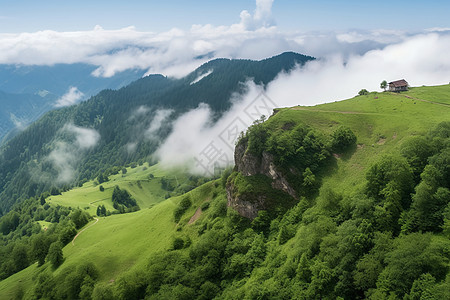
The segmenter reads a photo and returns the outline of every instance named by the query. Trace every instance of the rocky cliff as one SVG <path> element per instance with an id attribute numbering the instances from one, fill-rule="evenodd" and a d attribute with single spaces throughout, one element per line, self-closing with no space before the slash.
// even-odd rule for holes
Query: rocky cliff
<path id="1" fill-rule="evenodd" d="M 237 211 L 240 215 L 250 219 L 254 219 L 260 210 L 265 210 L 274 204 L 272 199 L 274 192 L 272 189 L 277 191 L 276 194 L 284 194 L 282 198 L 292 198 L 289 200 L 296 200 L 298 197 L 297 193 L 289 183 L 284 174 L 279 170 L 275 164 L 273 155 L 267 152 L 263 151 L 260 157 L 257 156 L 247 151 L 248 145 L 247 141 L 243 139 L 238 144 L 235 149 L 234 157 L 235 163 L 235 176 L 230 176 L 226 187 L 227 193 L 228 205 Z M 243 176 L 247 180 L 246 184 L 253 184 L 251 193 L 240 190 L 239 184 L 236 183 L 236 176 Z M 252 179 L 259 176 L 259 181 L 270 182 L 267 186 L 260 186 Z M 294 167 L 290 172 L 295 172 Z M 267 177 L 262 179 L 261 175 Z"/>

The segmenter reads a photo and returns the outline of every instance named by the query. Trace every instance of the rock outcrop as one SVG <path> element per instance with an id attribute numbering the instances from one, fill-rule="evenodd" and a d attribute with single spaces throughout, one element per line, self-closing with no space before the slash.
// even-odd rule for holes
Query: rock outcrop
<path id="1" fill-rule="evenodd" d="M 255 202 L 254 200 L 250 201 L 246 200 L 245 197 L 237 196 L 237 192 L 236 192 L 234 183 L 231 182 L 227 187 L 227 202 L 228 206 L 233 208 L 235 210 L 242 216 L 247 218 L 252 219 L 256 218 L 258 214 L 258 211 L 265 209 L 265 205 L 266 196 L 262 195 L 257 196 L 257 200 Z"/>
<path id="2" fill-rule="evenodd" d="M 286 178 L 281 171 L 278 170 L 275 164 L 273 155 L 267 152 L 263 151 L 261 156 L 259 157 L 247 151 L 248 143 L 244 140 L 237 144 L 234 155 L 235 163 L 235 171 L 239 172 L 244 176 L 254 176 L 260 174 L 265 176 L 271 179 L 271 184 L 272 188 L 286 193 L 296 200 L 298 197 L 296 192 L 291 186 Z M 258 215 L 258 211 L 267 209 L 267 195 L 262 194 L 254 195 L 251 200 L 243 195 L 239 195 L 239 192 L 233 181 L 232 181 L 227 184 L 227 192 L 228 206 L 233 208 L 242 216 L 253 219 Z M 295 172 L 295 170 L 291 170 L 291 172 Z"/>
<path id="3" fill-rule="evenodd" d="M 275 164 L 273 155 L 267 152 L 263 151 L 260 158 L 252 154 L 247 151 L 247 142 L 240 142 L 236 147 L 234 155 L 236 170 L 245 176 L 251 176 L 255 175 L 260 174 L 264 175 L 272 179 L 272 187 L 276 189 L 281 190 L 287 193 L 291 196 L 297 199 L 297 194 L 293 188 L 289 184 L 286 178 L 277 168 Z M 294 173 L 297 171 L 291 168 L 290 172 Z"/>

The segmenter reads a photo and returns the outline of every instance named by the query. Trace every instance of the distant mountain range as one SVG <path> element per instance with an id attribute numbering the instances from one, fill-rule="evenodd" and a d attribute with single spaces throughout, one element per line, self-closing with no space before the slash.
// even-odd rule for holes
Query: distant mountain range
<path id="1" fill-rule="evenodd" d="M 56 101 L 70 90 L 73 86 L 84 95 L 80 100 L 85 100 L 101 91 L 105 89 L 118 89 L 142 77 L 145 72 L 141 70 L 130 70 L 119 73 L 112 77 L 108 78 L 96 77 L 92 75 L 96 68 L 95 66 L 84 64 L 59 64 L 51 66 L 33 66 L 11 65 L 0 65 L 0 141 L 8 139 L 26 126 L 46 112 L 54 108 Z"/>
<path id="2" fill-rule="evenodd" d="M 37 94 L 13 94 L 0 91 L 0 101 L 1 105 L 0 110 L 0 141 L 12 135 L 21 130 L 30 122 L 37 119 L 40 116 L 47 111 L 53 108 L 52 104 L 56 101 L 57 97 L 52 94 L 48 94 L 41 96 Z"/>

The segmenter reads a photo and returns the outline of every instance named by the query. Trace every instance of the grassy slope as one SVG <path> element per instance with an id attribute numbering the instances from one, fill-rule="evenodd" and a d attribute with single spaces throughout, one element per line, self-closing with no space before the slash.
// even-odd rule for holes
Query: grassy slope
<path id="1" fill-rule="evenodd" d="M 110 180 L 101 184 L 105 190 L 100 193 L 99 185 L 95 185 L 92 180 L 84 184 L 83 187 L 74 189 L 57 196 L 52 196 L 46 200 L 52 204 L 66 206 L 85 208 L 90 214 L 95 215 L 97 206 L 101 205 L 105 205 L 106 209 L 112 211 L 114 210 L 111 200 L 114 186 L 118 185 L 121 188 L 125 188 L 134 197 L 141 208 L 148 208 L 164 200 L 167 191 L 161 189 L 160 178 L 164 176 L 175 180 L 176 175 L 171 172 L 163 170 L 157 164 L 149 168 L 147 164 L 134 168 L 127 168 L 127 174 L 121 173 L 110 176 Z M 186 180 L 186 176 L 178 176 L 176 180 L 181 183 Z M 151 173 L 155 176 L 153 179 L 148 178 Z"/>
<path id="2" fill-rule="evenodd" d="M 37 262 L 29 267 L 11 276 L 0 282 L 0 299 L 16 299 L 18 294 L 20 293 L 19 290 L 25 291 L 34 285 L 33 281 L 38 275 L 40 270 L 37 267 Z"/>
<path id="3" fill-rule="evenodd" d="M 339 125 L 345 124 L 357 134 L 359 147 L 347 157 L 338 158 L 332 171 L 324 177 L 323 187 L 332 186 L 334 190 L 344 193 L 356 192 L 364 184 L 364 175 L 368 166 L 382 155 L 396 151 L 403 141 L 412 135 L 425 133 L 439 122 L 450 119 L 450 107 L 406 98 L 405 95 L 428 100 L 450 103 L 450 86 L 415 88 L 404 94 L 396 95 L 385 93 L 372 94 L 338 102 L 310 107 L 296 107 L 282 110 L 268 121 L 275 126 L 282 126 L 286 121 L 303 122 L 330 134 Z M 56 197 L 52 197 L 51 203 L 72 206 L 86 207 L 93 201 L 105 202 L 110 210 L 109 202 L 113 186 L 117 184 L 128 189 L 137 200 L 143 209 L 137 212 L 123 215 L 116 215 L 101 219 L 98 223 L 81 234 L 75 241 L 75 245 L 69 244 L 63 249 L 66 260 L 56 273 L 65 272 L 84 260 L 93 261 L 101 271 L 101 280 L 107 282 L 134 266 L 145 267 L 146 260 L 153 253 L 162 249 L 168 249 L 174 236 L 178 235 L 177 226 L 173 221 L 173 211 L 182 196 L 169 199 L 156 205 L 162 194 L 159 186 L 154 185 L 148 180 L 148 174 L 153 173 L 156 177 L 167 175 L 156 166 L 144 170 L 140 167 L 129 170 L 123 178 L 122 174 L 111 176 L 111 181 L 103 184 L 106 190 L 102 193 L 90 183 Z M 34 265 L 0 283 L 0 299 L 9 299 L 20 282 L 25 287 L 31 286 L 30 282 L 37 270 Z M 186 213 L 180 222 L 186 224 L 199 206 L 210 198 L 213 191 L 218 191 L 211 182 L 189 192 L 194 204 Z M 194 239 L 196 234 L 188 229 L 183 231 Z M 141 181 L 142 189 L 137 186 L 137 180 Z M 90 212 L 95 212 L 93 207 Z M 285 248 L 289 248 L 289 242 Z"/>
<path id="4" fill-rule="evenodd" d="M 324 180 L 323 188 L 331 185 L 335 190 L 345 193 L 349 191 L 354 192 L 364 184 L 364 175 L 368 167 L 382 155 L 396 152 L 404 141 L 412 135 L 424 134 L 440 122 L 450 120 L 450 105 L 444 105 L 421 101 L 407 97 L 412 97 L 445 103 L 450 103 L 450 84 L 446 86 L 413 88 L 409 91 L 401 94 L 381 93 L 372 93 L 366 96 L 360 96 L 347 100 L 310 107 L 296 107 L 283 110 L 270 121 L 281 124 L 289 120 L 306 123 L 327 133 L 333 132 L 338 126 L 343 125 L 350 127 L 357 136 L 358 147 L 351 153 L 336 160 L 336 165 L 333 172 L 328 173 Z"/>
<path id="5" fill-rule="evenodd" d="M 450 105 L 450 100 L 448 96 L 448 93 L 449 85 L 441 85 L 443 86 L 423 87 L 417 88 L 413 88 L 409 91 L 406 94 L 412 97 L 419 99 L 441 103 Z"/>
<path id="6" fill-rule="evenodd" d="M 175 205 L 173 200 L 167 200 L 151 209 L 145 209 L 131 214 L 115 215 L 105 218 L 100 218 L 97 224 L 89 228 L 78 236 L 73 244 L 69 243 L 63 250 L 65 261 L 62 266 L 55 271 L 55 275 L 68 271 L 83 262 L 92 262 L 98 267 L 101 275 L 100 279 L 107 282 L 116 278 L 117 274 L 129 269 L 135 264 L 144 264 L 151 254 L 169 247 L 175 225 L 172 219 L 173 210 Z M 19 281 L 24 283 L 23 288 L 33 287 L 30 276 L 35 277 L 36 264 L 0 282 L 0 299 L 7 299 L 14 295 Z M 49 267 L 47 263 L 41 268 Z"/>
<path id="7" fill-rule="evenodd" d="M 140 268 L 145 267 L 147 260 L 153 253 L 170 248 L 174 237 L 180 234 L 177 230 L 177 225 L 173 219 L 173 212 L 177 204 L 183 196 L 177 196 L 137 212 L 100 218 L 97 224 L 90 227 L 94 222 L 93 220 L 85 226 L 86 230 L 77 237 L 74 244 L 70 243 L 63 249 L 65 261 L 54 273 L 54 275 L 64 274 L 83 262 L 93 262 L 100 271 L 100 281 L 108 282 L 116 279 L 118 275 L 135 267 Z M 25 290 L 33 286 L 32 280 L 36 278 L 37 270 L 36 263 L 28 268 L 0 282 L 0 299 L 11 299 L 16 294 L 19 287 Z M 211 193 L 214 188 L 214 183 L 210 182 L 188 193 L 193 203 L 192 207 L 187 210 L 179 223 L 186 224 L 201 204 L 211 198 Z M 57 202 L 68 205 L 79 206 L 76 200 L 76 195 L 83 195 L 83 191 L 90 195 L 95 193 L 87 193 L 92 187 L 92 182 L 64 194 L 71 202 Z M 142 168 L 137 168 L 134 173 L 129 170 L 130 176 L 111 178 L 111 184 L 126 185 L 130 177 L 141 178 Z M 89 196 L 80 196 L 80 203 L 86 203 L 90 200 Z M 184 233 L 195 238 L 194 234 L 188 230 Z M 161 173 L 154 172 L 155 176 L 168 175 Z M 41 268 L 49 268 L 48 262 Z"/>
<path id="8" fill-rule="evenodd" d="M 151 254 L 165 249 L 169 249 L 174 236 L 177 235 L 177 225 L 173 219 L 173 212 L 176 206 L 183 196 L 168 199 L 150 208 L 141 210 L 137 212 L 100 218 L 97 223 L 78 236 L 73 245 L 72 242 L 63 249 L 66 260 L 62 266 L 56 271 L 55 275 L 72 268 L 83 261 L 92 261 L 101 271 L 101 280 L 106 281 L 115 280 L 119 274 L 135 266 L 143 267 Z M 210 182 L 188 193 L 193 202 L 193 206 L 186 212 L 180 222 L 186 224 L 197 208 L 209 196 L 213 184 Z"/>

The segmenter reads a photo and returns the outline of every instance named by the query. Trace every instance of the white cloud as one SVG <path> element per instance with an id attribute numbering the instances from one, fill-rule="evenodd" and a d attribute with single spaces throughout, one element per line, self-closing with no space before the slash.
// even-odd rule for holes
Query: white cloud
<path id="1" fill-rule="evenodd" d="M 450 36 L 433 34 L 421 35 L 408 38 L 404 42 L 388 46 L 382 49 L 369 51 L 363 55 L 353 55 L 344 61 L 343 56 L 336 56 L 308 63 L 305 68 L 299 69 L 289 74 L 281 74 L 278 79 L 271 83 L 268 88 L 268 93 L 280 106 L 311 105 L 349 98 L 357 94 L 359 90 L 363 88 L 380 91 L 380 82 L 385 79 L 389 81 L 404 78 L 413 86 L 445 84 L 450 81 L 450 57 L 446 54 L 450 46 Z"/>
<path id="2" fill-rule="evenodd" d="M 155 112 L 152 120 L 149 127 L 144 134 L 146 138 L 152 139 L 155 138 L 158 131 L 161 127 L 162 125 L 174 111 L 171 109 L 160 109 Z"/>
<path id="3" fill-rule="evenodd" d="M 51 163 L 55 172 L 55 175 L 48 172 L 32 172 L 32 174 L 37 181 L 50 181 L 59 184 L 65 184 L 74 180 L 76 173 L 76 168 L 78 164 L 87 150 L 91 149 L 97 145 L 100 139 L 100 135 L 96 130 L 88 128 L 79 127 L 69 123 L 64 126 L 60 131 L 63 136 L 67 136 L 65 140 L 59 140 L 55 142 L 53 150 L 50 153 L 44 160 Z"/>
<path id="4" fill-rule="evenodd" d="M 134 153 L 134 151 L 135 151 L 137 147 L 137 143 L 133 142 L 129 142 L 131 143 L 127 143 L 125 149 L 126 147 L 126 149 L 129 154 Z"/>
<path id="5" fill-rule="evenodd" d="M 271 11 L 272 9 L 273 0 L 256 0 L 256 8 L 254 14 L 252 15 L 246 10 L 242 11 L 240 14 L 241 23 L 240 24 L 244 29 L 249 30 L 254 30 L 263 27 L 270 27 L 274 25 L 274 20 L 273 20 Z"/>
<path id="6" fill-rule="evenodd" d="M 162 164 L 169 167 L 182 165 L 187 162 L 191 162 L 192 163 L 195 156 L 199 151 L 204 143 L 210 138 L 209 133 L 204 131 L 207 130 L 207 125 L 210 120 L 211 114 L 208 106 L 202 103 L 198 108 L 192 110 L 178 118 L 174 123 L 172 132 L 157 152 L 157 155 L 160 159 Z"/>
<path id="7" fill-rule="evenodd" d="M 26 120 L 21 119 L 16 116 L 15 114 L 11 113 L 10 114 L 10 119 L 14 124 L 15 128 L 21 131 L 25 129 L 26 127 Z"/>
<path id="8" fill-rule="evenodd" d="M 132 111 L 127 121 L 129 124 L 129 130 L 127 135 L 128 141 L 124 148 L 129 155 L 135 152 L 140 142 L 144 140 L 150 141 L 157 144 L 161 143 L 159 133 L 161 128 L 167 130 L 170 125 L 170 121 L 169 117 L 175 112 L 171 109 L 159 109 L 153 110 L 146 106 L 139 106 L 138 108 Z"/>
<path id="9" fill-rule="evenodd" d="M 185 113 L 173 122 L 173 131 L 156 152 L 155 154 L 160 161 L 161 165 L 169 168 L 182 166 L 187 167 L 189 171 L 195 174 L 209 175 L 214 172 L 214 164 L 216 163 L 218 167 L 224 167 L 233 162 L 233 155 L 235 142 L 239 134 L 252 124 L 253 120 L 259 118 L 261 114 L 268 116 L 276 105 L 274 105 L 261 96 L 262 89 L 251 82 L 246 83 L 247 89 L 247 93 L 243 96 L 235 94 L 231 100 L 234 103 L 231 109 L 220 118 L 221 119 L 214 123 L 212 121 L 213 114 L 208 105 L 204 104 L 200 104 L 197 108 Z M 214 156 L 214 161 L 209 159 Z M 254 109 L 259 109 L 259 112 Z"/>
<path id="10" fill-rule="evenodd" d="M 75 146 L 82 150 L 86 150 L 92 148 L 97 145 L 97 144 L 100 139 L 100 135 L 96 130 L 89 128 L 85 128 L 76 126 L 72 124 L 69 124 L 64 127 L 64 131 L 65 130 L 75 135 Z"/>
<path id="11" fill-rule="evenodd" d="M 297 68 L 289 73 L 282 73 L 266 87 L 265 93 L 268 97 L 265 103 L 269 109 L 276 107 L 290 107 L 298 105 L 312 105 L 346 99 L 355 96 L 361 88 L 379 91 L 381 80 L 395 80 L 404 78 L 413 86 L 447 84 L 450 80 L 450 58 L 447 54 L 450 47 L 450 35 L 429 34 L 407 37 L 403 42 L 391 45 L 379 50 L 373 50 L 361 55 L 352 55 L 345 59 L 340 55 L 331 56 L 326 59 L 311 61 L 301 68 Z M 266 115 L 270 114 L 263 104 L 264 98 L 259 94 L 262 88 L 249 81 L 246 94 L 241 97 L 234 96 L 232 108 L 220 120 L 213 124 L 211 111 L 205 104 L 177 118 L 173 124 L 173 131 L 159 149 L 157 155 L 164 166 L 173 167 L 182 165 L 187 166 L 192 173 L 210 174 L 212 169 L 208 159 L 215 152 L 214 162 L 223 167 L 228 163 L 233 163 L 233 142 L 238 132 L 245 129 L 262 113 Z M 250 114 L 248 112 L 259 108 L 260 113 Z"/>
<path id="12" fill-rule="evenodd" d="M 212 74 L 213 72 L 213 70 L 208 70 L 208 71 L 200 75 L 194 80 L 189 84 L 192 85 L 197 83 L 206 77 Z"/>
<path id="13" fill-rule="evenodd" d="M 106 30 L 98 26 L 89 31 L 60 32 L 48 30 L 31 33 L 9 34 L 0 34 L 0 63 L 7 64 L 42 65 L 51 65 L 59 63 L 86 63 L 98 66 L 92 75 L 108 77 L 125 70 L 133 68 L 148 70 L 147 74 L 154 73 L 161 73 L 168 76 L 182 77 L 213 57 L 260 59 L 272 56 L 285 51 L 295 51 L 309 55 L 320 57 L 338 52 L 347 57 L 352 54 L 361 54 L 374 49 L 379 49 L 390 43 L 394 43 L 404 40 L 409 34 L 399 31 L 385 30 L 341 32 L 282 32 L 275 27 L 272 12 L 273 0 L 256 0 L 256 8 L 253 13 L 242 11 L 240 23 L 227 26 L 194 25 L 188 30 L 173 29 L 163 33 L 142 32 L 131 26 L 116 30 Z"/>
<path id="14" fill-rule="evenodd" d="M 53 167 L 57 173 L 56 178 L 52 178 L 51 180 L 56 183 L 61 184 L 68 183 L 74 179 L 75 172 L 74 167 L 78 160 L 75 154 L 67 143 L 61 142 L 57 142 L 55 149 L 51 152 L 47 158 L 48 161 L 52 163 Z M 52 176 L 45 176 L 42 178 L 48 178 Z"/>
<path id="15" fill-rule="evenodd" d="M 145 115 L 148 111 L 149 113 L 149 108 L 146 106 L 143 105 L 139 107 L 138 108 L 135 112 L 135 115 L 139 116 L 140 115 Z"/>
<path id="16" fill-rule="evenodd" d="M 56 100 L 56 103 L 53 105 L 56 107 L 62 107 L 74 105 L 84 97 L 84 94 L 76 87 L 70 87 L 66 94 L 63 95 L 63 96 Z"/>
<path id="17" fill-rule="evenodd" d="M 431 28 L 425 30 L 427 31 L 430 32 L 450 32 L 450 27 L 435 27 Z"/>

